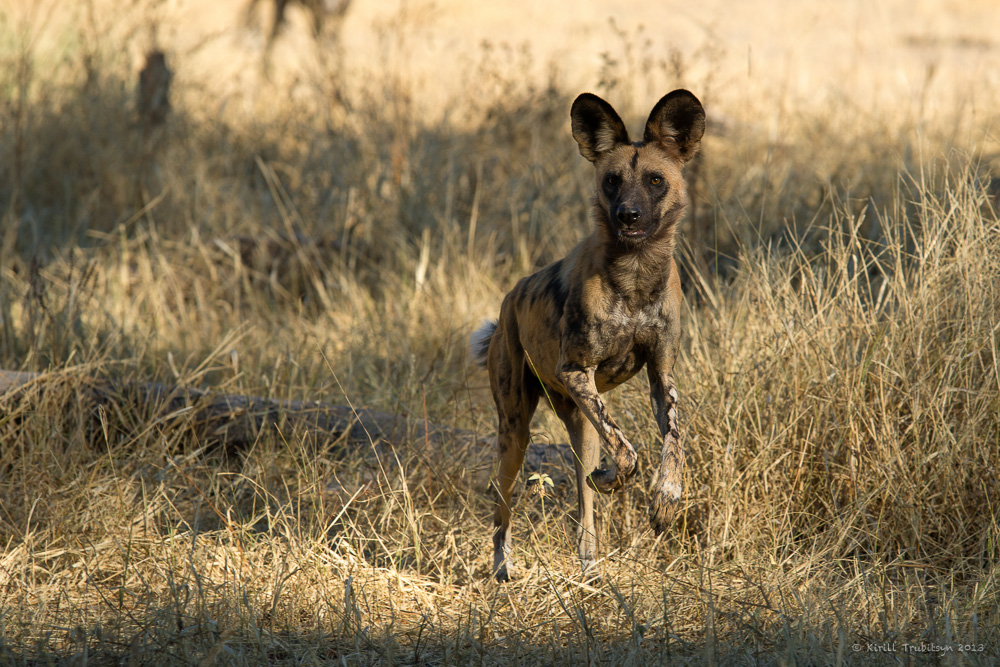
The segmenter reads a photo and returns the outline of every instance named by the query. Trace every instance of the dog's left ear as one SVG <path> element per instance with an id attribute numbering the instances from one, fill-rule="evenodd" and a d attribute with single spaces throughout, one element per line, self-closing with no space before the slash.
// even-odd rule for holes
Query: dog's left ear
<path id="1" fill-rule="evenodd" d="M 647 121 L 644 132 L 644 141 L 648 143 L 658 143 L 669 151 L 675 152 L 683 162 L 687 162 L 697 154 L 706 124 L 704 110 L 699 100 L 687 90 L 679 89 L 664 96 L 653 108 Z"/>

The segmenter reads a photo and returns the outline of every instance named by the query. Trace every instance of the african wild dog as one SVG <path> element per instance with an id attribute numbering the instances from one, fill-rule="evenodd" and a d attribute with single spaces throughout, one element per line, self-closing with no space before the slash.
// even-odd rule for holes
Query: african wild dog
<path id="1" fill-rule="evenodd" d="M 631 142 L 622 120 L 608 103 L 591 93 L 579 95 L 571 109 L 572 133 L 582 155 L 596 166 L 595 230 L 566 257 L 519 281 L 503 301 L 498 321 L 485 322 L 470 340 L 474 360 L 489 371 L 491 388 L 498 413 L 498 470 L 494 526 L 494 575 L 498 581 L 509 581 L 507 559 L 510 552 L 510 500 L 528 442 L 530 421 L 541 396 L 545 395 L 568 430 L 575 457 L 580 524 L 579 553 L 585 576 L 598 574 L 593 489 L 607 494 L 619 488 L 637 472 L 637 453 L 610 415 L 599 395 L 627 381 L 647 364 L 652 407 L 662 436 L 662 458 L 653 488 L 650 522 L 657 535 L 667 529 L 682 492 L 683 451 L 679 438 L 673 370 L 679 344 L 681 289 L 674 257 L 674 232 L 688 202 L 681 168 L 698 152 L 705 127 L 704 108 L 692 93 L 679 89 L 663 97 L 652 109 L 641 141 Z M 603 440 L 616 464 L 611 469 L 597 469 Z"/>
<path id="2" fill-rule="evenodd" d="M 324 25 L 328 23 L 339 26 L 351 4 L 351 0 L 274 0 L 273 14 L 271 26 L 267 41 L 267 48 L 269 52 L 287 21 L 286 11 L 289 5 L 295 4 L 308 11 L 311 16 L 311 22 L 313 37 L 318 39 L 323 33 Z M 245 10 L 244 23 L 249 26 L 255 23 L 258 0 L 250 0 Z"/>

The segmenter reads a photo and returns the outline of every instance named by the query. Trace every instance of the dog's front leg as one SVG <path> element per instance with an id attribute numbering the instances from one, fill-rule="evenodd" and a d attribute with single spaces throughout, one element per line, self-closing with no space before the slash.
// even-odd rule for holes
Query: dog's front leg
<path id="1" fill-rule="evenodd" d="M 583 413 L 593 425 L 610 450 L 616 469 L 595 469 L 587 478 L 588 483 L 598 492 L 609 493 L 618 489 L 635 474 L 637 467 L 637 456 L 634 448 L 610 416 L 597 390 L 594 367 L 586 368 L 576 364 L 562 363 L 558 372 L 558 378 Z"/>
<path id="2" fill-rule="evenodd" d="M 652 406 L 663 441 L 661 460 L 652 495 L 652 503 L 650 509 L 650 522 L 655 534 L 663 533 L 672 519 L 682 494 L 684 455 L 679 433 L 676 408 L 678 397 L 673 376 L 670 372 L 651 364 L 648 370 Z"/>

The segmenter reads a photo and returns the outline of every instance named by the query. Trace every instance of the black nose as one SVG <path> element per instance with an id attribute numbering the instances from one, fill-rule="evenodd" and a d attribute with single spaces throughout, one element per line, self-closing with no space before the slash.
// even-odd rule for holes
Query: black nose
<path id="1" fill-rule="evenodd" d="M 619 223 L 623 225 L 630 225 L 638 222 L 641 216 L 641 213 L 639 209 L 629 204 L 620 204 L 616 210 L 616 216 Z"/>

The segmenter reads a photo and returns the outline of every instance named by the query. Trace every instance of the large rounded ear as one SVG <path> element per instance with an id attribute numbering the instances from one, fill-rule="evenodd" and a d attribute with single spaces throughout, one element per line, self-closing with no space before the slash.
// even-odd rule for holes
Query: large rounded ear
<path id="1" fill-rule="evenodd" d="M 596 95 L 585 93 L 577 97 L 571 108 L 572 133 L 579 146 L 580 153 L 591 162 L 596 162 L 602 154 L 621 144 L 629 144 L 629 137 L 624 124 L 611 105 Z"/>
<path id="2" fill-rule="evenodd" d="M 686 162 L 695 156 L 699 149 L 701 140 L 706 127 L 705 112 L 699 100 L 687 90 L 679 89 L 664 96 L 653 108 L 645 126 L 644 141 L 648 143 L 659 143 L 669 151 L 674 151 L 682 161 Z"/>

